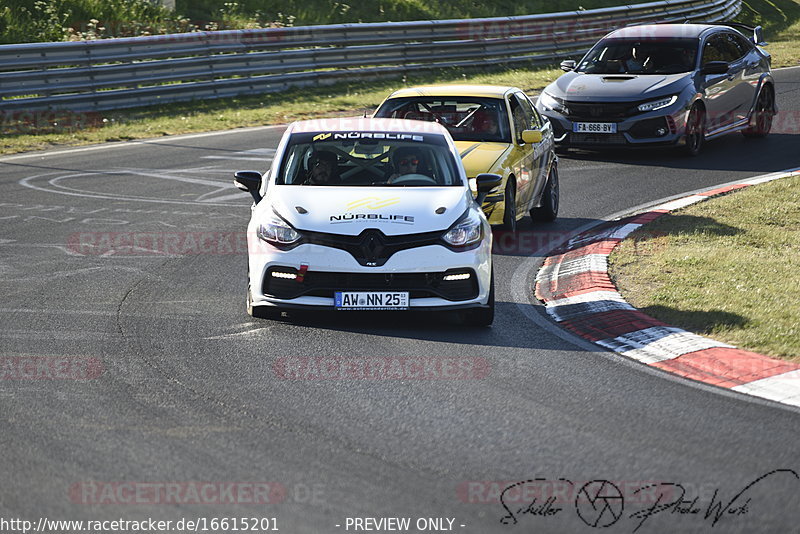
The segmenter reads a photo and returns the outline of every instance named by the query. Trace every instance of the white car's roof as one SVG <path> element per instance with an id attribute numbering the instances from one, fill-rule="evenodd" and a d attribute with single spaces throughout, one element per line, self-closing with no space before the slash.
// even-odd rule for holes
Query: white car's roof
<path id="1" fill-rule="evenodd" d="M 338 118 L 316 119 L 296 122 L 291 124 L 287 130 L 291 133 L 303 132 L 308 133 L 317 132 L 321 133 L 334 132 L 383 132 L 439 134 L 449 136 L 449 132 L 439 123 L 433 122 L 388 118 L 374 118 L 353 117 L 349 118 Z"/>

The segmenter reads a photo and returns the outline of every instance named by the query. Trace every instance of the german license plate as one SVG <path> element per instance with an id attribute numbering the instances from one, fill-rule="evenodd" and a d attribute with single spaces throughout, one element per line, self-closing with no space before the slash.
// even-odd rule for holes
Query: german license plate
<path id="1" fill-rule="evenodd" d="M 617 123 L 577 122 L 573 124 L 573 132 L 578 133 L 589 133 L 612 134 L 617 132 Z"/>
<path id="2" fill-rule="evenodd" d="M 335 292 L 335 308 L 338 310 L 401 310 L 408 309 L 409 305 L 409 292 L 346 292 Z"/>

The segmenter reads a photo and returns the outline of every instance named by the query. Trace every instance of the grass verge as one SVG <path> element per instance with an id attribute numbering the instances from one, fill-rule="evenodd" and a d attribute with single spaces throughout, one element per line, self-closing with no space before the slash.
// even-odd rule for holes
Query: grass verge
<path id="1" fill-rule="evenodd" d="M 779 180 L 706 201 L 666 215 L 635 232 L 616 249 L 609 258 L 609 270 L 620 291 L 629 303 L 665 323 L 686 329 L 744 349 L 793 361 L 800 362 L 800 176 Z"/>
<path id="2" fill-rule="evenodd" d="M 742 11 L 736 19 L 747 24 L 764 26 L 765 36 L 769 43 L 767 49 L 773 58 L 773 68 L 784 67 L 800 65 L 800 0 L 743 0 Z"/>
<path id="3" fill-rule="evenodd" d="M 246 97 L 179 103 L 161 106 L 85 114 L 43 112 L 12 123 L 0 124 L 0 154 L 43 149 L 61 145 L 79 145 L 148 138 L 186 133 L 210 131 L 271 124 L 283 124 L 296 120 L 337 115 L 350 116 L 371 112 L 391 92 L 404 86 L 449 82 L 512 85 L 527 91 L 538 91 L 552 81 L 561 71 L 553 68 L 511 70 L 489 73 L 469 75 L 461 71 L 442 72 L 437 75 L 420 75 L 392 81 L 339 84 L 321 88 L 295 89 L 285 92 Z"/>

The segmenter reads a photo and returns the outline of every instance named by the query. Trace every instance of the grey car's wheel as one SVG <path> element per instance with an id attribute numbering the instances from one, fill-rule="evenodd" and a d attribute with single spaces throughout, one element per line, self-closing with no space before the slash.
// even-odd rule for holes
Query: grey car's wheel
<path id="1" fill-rule="evenodd" d="M 742 131 L 743 136 L 753 138 L 766 137 L 769 133 L 771 129 L 774 113 L 774 94 L 770 85 L 766 85 L 762 89 L 758 97 L 751 122 L 752 126 Z"/>
<path id="2" fill-rule="evenodd" d="M 541 202 L 541 206 L 531 209 L 530 214 L 531 218 L 537 222 L 553 222 L 557 217 L 559 208 L 560 194 L 560 190 L 557 163 L 554 162 L 548 176 L 548 181 L 542 194 Z"/>
<path id="3" fill-rule="evenodd" d="M 705 110 L 699 105 L 695 104 L 692 107 L 687 118 L 685 134 L 685 150 L 688 155 L 695 156 L 699 154 L 704 143 L 705 129 Z"/>
<path id="4" fill-rule="evenodd" d="M 511 232 L 516 231 L 517 222 L 516 199 L 516 194 L 515 181 L 513 177 L 509 177 L 505 191 L 504 212 L 502 229 Z"/>
<path id="5" fill-rule="evenodd" d="M 479 326 L 484 327 L 489 326 L 493 323 L 495 311 L 495 300 L 494 279 L 493 272 L 490 281 L 490 290 L 488 302 L 486 307 L 469 310 L 463 313 L 463 324 L 470 326 Z"/>

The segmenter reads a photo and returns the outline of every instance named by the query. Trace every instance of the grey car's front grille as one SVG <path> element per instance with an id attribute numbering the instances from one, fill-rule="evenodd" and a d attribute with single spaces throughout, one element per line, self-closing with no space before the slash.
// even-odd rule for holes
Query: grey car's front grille
<path id="1" fill-rule="evenodd" d="M 621 120 L 639 113 L 636 103 L 621 103 L 575 102 L 568 101 L 564 104 L 567 109 L 567 117 L 574 121 Z"/>
<path id="2" fill-rule="evenodd" d="M 569 138 L 570 144 L 579 145 L 623 145 L 627 144 L 626 139 L 622 133 L 614 134 L 596 134 L 572 133 Z"/>

